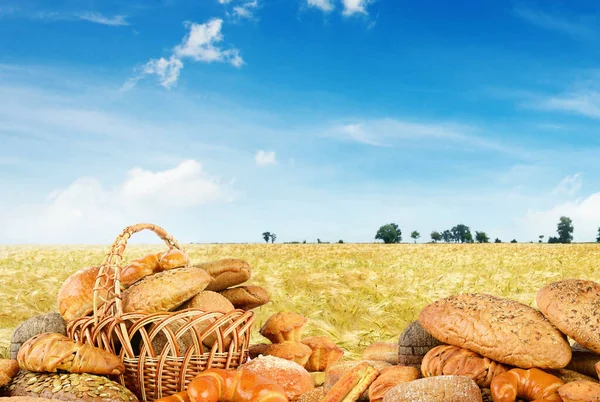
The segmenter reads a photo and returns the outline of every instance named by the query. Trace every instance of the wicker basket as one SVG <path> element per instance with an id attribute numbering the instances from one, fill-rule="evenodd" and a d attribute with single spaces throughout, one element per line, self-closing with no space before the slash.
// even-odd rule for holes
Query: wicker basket
<path id="1" fill-rule="evenodd" d="M 125 228 L 112 245 L 101 266 L 95 283 L 93 316 L 78 318 L 67 322 L 67 333 L 70 338 L 102 348 L 120 356 L 125 366 L 125 373 L 111 378 L 135 393 L 141 401 L 147 402 L 182 391 L 196 375 L 208 368 L 236 368 L 247 360 L 251 332 L 254 319 L 253 312 L 237 309 L 225 314 L 220 312 L 207 312 L 197 309 L 187 309 L 174 312 L 164 312 L 149 314 L 142 312 L 123 313 L 121 297 L 120 275 L 122 256 L 131 235 L 146 229 L 150 230 L 163 239 L 169 248 L 183 249 L 178 242 L 162 228 L 152 224 L 138 224 Z M 211 348 L 206 347 L 202 342 L 209 336 L 216 340 Z M 161 337 L 162 350 L 154 350 L 153 341 Z"/>

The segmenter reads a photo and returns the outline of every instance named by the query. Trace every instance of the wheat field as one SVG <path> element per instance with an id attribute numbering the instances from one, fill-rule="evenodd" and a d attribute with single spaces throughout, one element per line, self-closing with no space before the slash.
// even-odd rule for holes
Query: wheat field
<path id="1" fill-rule="evenodd" d="M 345 350 L 348 358 L 359 357 L 365 347 L 377 341 L 395 342 L 404 328 L 415 319 L 424 306 L 440 298 L 459 293 L 478 292 L 507 297 L 535 307 L 535 295 L 540 287 L 553 281 L 569 277 L 600 281 L 600 244 L 371 244 L 293 244 L 197 245 L 183 245 L 193 263 L 232 257 L 248 260 L 252 267 L 252 278 L 246 283 L 262 286 L 269 292 L 272 301 L 254 311 L 256 315 L 251 344 L 265 341 L 258 331 L 267 318 L 278 311 L 294 311 L 309 318 L 303 335 L 329 335 Z M 62 246 L 0 246 L 0 357 L 5 357 L 12 332 L 19 323 L 38 314 L 56 311 L 56 295 L 62 283 L 70 274 L 83 267 L 101 263 L 109 246 Z M 129 245 L 125 253 L 125 261 L 165 249 L 161 245 Z"/>

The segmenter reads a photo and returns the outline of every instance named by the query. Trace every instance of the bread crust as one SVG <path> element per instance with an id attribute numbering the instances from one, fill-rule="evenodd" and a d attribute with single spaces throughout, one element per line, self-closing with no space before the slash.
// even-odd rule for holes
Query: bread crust
<path id="1" fill-rule="evenodd" d="M 584 381 L 575 381 L 566 384 L 558 388 L 558 393 L 563 402 L 589 402 L 600 401 L 600 384 L 594 382 Z"/>
<path id="2" fill-rule="evenodd" d="M 96 279 L 100 269 L 100 266 L 91 266 L 80 269 L 68 277 L 63 283 L 57 295 L 57 302 L 59 312 L 65 321 L 69 321 L 73 319 L 90 315 L 93 311 L 93 295 Z"/>
<path id="3" fill-rule="evenodd" d="M 420 374 L 418 369 L 414 367 L 404 366 L 392 366 L 384 369 L 370 386 L 368 391 L 369 401 L 372 402 L 381 402 L 385 394 L 392 388 L 401 383 L 413 381 L 419 378 Z"/>
<path id="4" fill-rule="evenodd" d="M 325 371 L 333 364 L 340 360 L 344 354 L 344 350 L 337 345 L 330 337 L 322 335 L 323 336 L 313 336 L 302 339 L 301 342 L 309 347 L 312 351 L 307 362 L 306 361 L 305 368 L 310 372 L 314 372 Z"/>
<path id="5" fill-rule="evenodd" d="M 306 345 L 300 342 L 290 341 L 285 341 L 283 342 L 269 345 L 264 352 L 264 356 L 273 356 L 293 361 L 303 367 L 305 366 L 312 352 L 312 350 Z"/>
<path id="6" fill-rule="evenodd" d="M 375 342 L 363 350 L 362 356 L 361 356 L 363 360 L 382 360 L 394 365 L 398 364 L 398 346 L 396 343 L 388 342 Z"/>
<path id="7" fill-rule="evenodd" d="M 7 359 L 0 359 L 0 388 L 8 383 L 9 383 L 12 378 L 17 375 L 20 369 L 19 365 L 17 360 Z"/>
<path id="8" fill-rule="evenodd" d="M 418 320 L 424 329 L 441 342 L 470 350 L 498 362 L 522 368 L 564 368 L 572 358 L 571 349 L 565 335 L 550 323 L 540 311 L 516 301 L 486 294 L 462 294 L 448 297 L 437 301 L 427 306 L 421 311 Z"/>
<path id="9" fill-rule="evenodd" d="M 482 395 L 480 389 L 474 381 L 468 377 L 464 376 L 438 376 L 434 377 L 422 378 L 410 382 L 402 383 L 389 390 L 384 396 L 382 402 L 412 402 L 416 401 L 423 402 L 482 402 Z"/>
<path id="10" fill-rule="evenodd" d="M 326 394 L 322 401 L 325 402 L 353 402 L 358 400 L 359 396 L 368 390 L 369 387 L 377 377 L 379 374 L 378 370 L 367 362 L 363 361 L 355 366 L 344 374 Z"/>
<path id="11" fill-rule="evenodd" d="M 260 334 L 268 339 L 273 343 L 278 343 L 286 341 L 291 341 L 300 342 L 302 338 L 302 330 L 309 319 L 297 313 L 288 311 L 283 312 L 278 312 L 269 317 L 259 331 Z"/>
<path id="12" fill-rule="evenodd" d="M 385 368 L 392 367 L 391 364 L 383 361 L 371 360 L 360 360 L 356 361 L 341 361 L 331 366 L 326 372 L 325 380 L 323 384 L 324 392 L 327 393 L 339 380 L 345 374 L 359 364 L 365 362 L 369 363 L 372 366 L 381 374 Z M 359 396 L 358 400 L 363 401 L 369 401 L 368 389 Z"/>
<path id="13" fill-rule="evenodd" d="M 240 367 L 272 381 L 283 387 L 288 398 L 292 401 L 301 395 L 315 388 L 313 380 L 307 370 L 299 364 L 288 360 L 273 356 L 262 356 L 246 363 Z"/>
<path id="14" fill-rule="evenodd" d="M 237 308 L 246 311 L 262 306 L 270 301 L 270 297 L 267 291 L 262 287 L 254 285 L 244 285 L 226 289 L 218 292 L 225 297 Z"/>
<path id="15" fill-rule="evenodd" d="M 251 277 L 251 268 L 248 262 L 244 260 L 235 258 L 227 258 L 223 259 L 193 265 L 193 266 L 204 269 L 214 280 L 207 286 L 206 290 L 215 291 L 220 291 L 246 282 Z"/>
<path id="16" fill-rule="evenodd" d="M 536 296 L 536 301 L 540 310 L 552 324 L 556 326 L 559 330 L 573 339 L 582 346 L 596 353 L 600 353 L 600 332 L 595 325 L 589 323 L 600 323 L 600 284 L 592 281 L 576 279 L 567 279 L 548 284 L 540 289 Z"/>
<path id="17" fill-rule="evenodd" d="M 171 311 L 179 306 L 206 288 L 212 279 L 205 271 L 199 268 L 188 267 L 168 270 L 149 276 L 134 284 L 122 293 L 123 311 L 126 313 L 137 311 L 142 311 L 149 314 L 157 312 Z"/>

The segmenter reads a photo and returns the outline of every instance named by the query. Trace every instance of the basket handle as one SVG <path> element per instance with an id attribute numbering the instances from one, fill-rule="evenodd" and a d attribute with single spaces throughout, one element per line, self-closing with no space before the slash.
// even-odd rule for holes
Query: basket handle
<path id="1" fill-rule="evenodd" d="M 178 242 L 164 229 L 158 225 L 147 223 L 139 223 L 127 227 L 121 232 L 111 246 L 100 267 L 94 287 L 93 304 L 94 323 L 97 325 L 101 313 L 105 315 L 112 313 L 112 315 L 121 316 L 123 313 L 121 297 L 120 274 L 122 258 L 129 239 L 133 234 L 145 230 L 149 230 L 153 232 L 165 242 L 169 249 L 175 248 L 184 251 Z M 101 295 L 101 291 L 105 292 L 105 295 Z"/>

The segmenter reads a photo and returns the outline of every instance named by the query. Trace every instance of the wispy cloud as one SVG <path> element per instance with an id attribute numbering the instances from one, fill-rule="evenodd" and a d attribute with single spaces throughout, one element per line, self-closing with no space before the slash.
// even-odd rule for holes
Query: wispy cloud
<path id="1" fill-rule="evenodd" d="M 543 11 L 521 6 L 513 8 L 513 11 L 516 16 L 534 25 L 544 29 L 560 32 L 581 39 L 588 39 L 596 37 L 598 32 L 596 18 L 588 17 L 580 17 L 576 19 L 570 19 Z"/>
<path id="2" fill-rule="evenodd" d="M 533 107 L 542 110 L 560 111 L 579 115 L 594 119 L 600 119 L 600 92 L 593 90 L 580 90 L 547 97 L 529 104 Z"/>
<path id="3" fill-rule="evenodd" d="M 331 0 L 307 0 L 307 5 L 310 7 L 314 7 L 319 9 L 325 12 L 329 12 L 333 10 L 334 8 L 333 4 Z"/>
<path id="4" fill-rule="evenodd" d="M 253 19 L 255 10 L 258 8 L 258 0 L 249 1 L 245 2 L 238 6 L 234 6 L 231 14 L 234 19 Z"/>
<path id="5" fill-rule="evenodd" d="M 554 194 L 565 194 L 571 196 L 577 193 L 581 189 L 582 183 L 582 173 L 580 172 L 575 174 L 567 176 L 561 180 L 559 184 L 555 188 L 553 191 Z"/>
<path id="6" fill-rule="evenodd" d="M 342 0 L 343 8 L 342 15 L 346 16 L 350 16 L 358 14 L 368 15 L 367 7 L 373 0 Z"/>
<path id="7" fill-rule="evenodd" d="M 183 39 L 182 43 L 174 47 L 172 55 L 168 59 L 163 57 L 156 59 L 152 59 L 143 66 L 141 73 L 137 76 L 129 80 L 123 85 L 122 90 L 125 91 L 132 89 L 139 80 L 145 76 L 150 75 L 158 75 L 162 86 L 169 89 L 175 85 L 179 77 L 181 70 L 184 66 L 182 59 L 190 59 L 194 61 L 210 63 L 213 62 L 221 62 L 228 63 L 238 68 L 245 64 L 238 49 L 234 48 L 226 49 L 220 48 L 217 44 L 223 41 L 223 35 L 221 31 L 223 20 L 215 18 L 203 24 L 199 24 L 192 22 L 185 22 L 184 25 L 189 28 L 189 31 Z"/>
<path id="8" fill-rule="evenodd" d="M 276 164 L 275 153 L 274 151 L 269 151 L 259 150 L 255 155 L 255 161 L 257 165 L 262 167 L 263 166 L 272 165 Z"/>
<path id="9" fill-rule="evenodd" d="M 127 16 L 121 15 L 117 15 L 110 17 L 97 12 L 87 12 L 83 13 L 79 13 L 74 15 L 82 20 L 105 25 L 116 26 L 125 26 L 130 25 L 128 21 L 126 21 Z"/>

